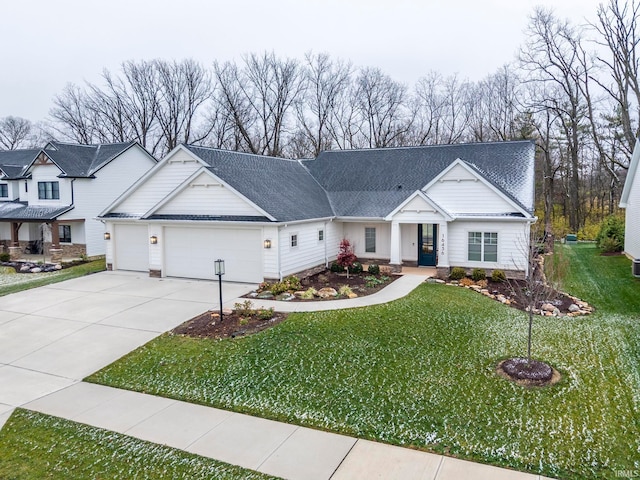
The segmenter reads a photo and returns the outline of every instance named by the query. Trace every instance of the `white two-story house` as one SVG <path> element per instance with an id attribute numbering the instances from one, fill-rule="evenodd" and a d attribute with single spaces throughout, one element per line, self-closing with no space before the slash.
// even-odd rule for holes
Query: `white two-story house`
<path id="1" fill-rule="evenodd" d="M 93 256 L 105 254 L 104 225 L 96 217 L 104 208 L 116 199 L 146 172 L 156 164 L 155 158 L 136 142 L 92 145 L 71 144 L 52 141 L 40 150 L 0 151 L 0 241 L 15 259 L 25 253 L 50 253 L 55 261 L 63 257 Z"/>

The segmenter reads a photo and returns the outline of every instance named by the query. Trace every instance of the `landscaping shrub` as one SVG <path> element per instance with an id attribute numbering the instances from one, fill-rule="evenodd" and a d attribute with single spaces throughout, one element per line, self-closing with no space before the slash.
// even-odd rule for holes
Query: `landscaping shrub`
<path id="1" fill-rule="evenodd" d="M 600 227 L 596 241 L 598 247 L 606 252 L 612 252 L 621 251 L 624 245 L 625 227 L 624 220 L 618 216 L 611 215 L 603 220 Z M 607 239 L 613 239 L 617 242 L 615 242 Z M 606 246 L 609 250 L 605 250 Z"/>
<path id="2" fill-rule="evenodd" d="M 502 270 L 498 269 L 494 269 L 491 276 L 491 280 L 494 282 L 502 282 L 506 281 L 506 276 L 504 272 Z"/>
<path id="3" fill-rule="evenodd" d="M 603 252 L 608 253 L 617 252 L 622 250 L 623 246 L 616 238 L 612 237 L 606 237 L 600 241 L 598 246 Z"/>
<path id="4" fill-rule="evenodd" d="M 465 277 L 461 279 L 460 278 L 459 283 L 460 285 L 465 287 L 470 286 L 474 284 L 474 281 L 471 279 L 467 277 Z"/>
<path id="5" fill-rule="evenodd" d="M 351 294 L 353 293 L 353 292 L 350 286 L 346 285 L 343 285 L 339 288 L 338 293 L 339 295 L 347 297 Z"/>
<path id="6" fill-rule="evenodd" d="M 476 268 L 472 270 L 471 278 L 476 282 L 487 279 L 486 278 L 486 271 L 483 269 L 479 268 Z"/>
<path id="7" fill-rule="evenodd" d="M 356 262 L 353 263 L 350 269 L 350 272 L 354 274 L 359 274 L 363 272 L 363 267 L 361 263 L 356 261 Z"/>
<path id="8" fill-rule="evenodd" d="M 295 276 L 289 276 L 284 279 L 280 282 L 275 283 L 270 286 L 269 290 L 275 295 L 289 291 L 297 291 L 301 289 L 301 283 L 299 278 Z"/>
<path id="9" fill-rule="evenodd" d="M 234 304 L 234 309 L 237 314 L 241 317 L 250 317 L 254 312 L 253 308 L 253 304 L 250 300 L 246 300 L 242 302 L 238 302 Z"/>
<path id="10" fill-rule="evenodd" d="M 367 272 L 373 275 L 377 275 L 380 273 L 380 269 L 379 265 L 375 264 L 370 264 L 368 267 Z"/>
<path id="11" fill-rule="evenodd" d="M 348 239 L 343 239 L 340 243 L 339 248 L 339 252 L 337 256 L 337 263 L 346 269 L 350 269 L 352 267 L 353 263 L 357 261 L 357 258 L 353 251 L 352 247 Z"/>
<path id="12" fill-rule="evenodd" d="M 341 273 L 345 271 L 345 268 L 342 266 L 336 261 L 335 261 L 331 263 L 330 267 L 330 271 L 336 273 Z"/>
<path id="13" fill-rule="evenodd" d="M 257 311 L 257 317 L 263 320 L 267 320 L 273 318 L 274 314 L 274 309 L 275 308 L 272 307 L 268 308 L 262 308 L 258 310 Z"/>
<path id="14" fill-rule="evenodd" d="M 453 280 L 460 280 L 466 276 L 466 271 L 464 268 L 460 267 L 453 267 L 450 273 L 450 279 Z"/>
<path id="15" fill-rule="evenodd" d="M 301 293 L 300 298 L 305 299 L 313 299 L 317 293 L 317 291 L 315 288 L 311 287 L 310 286 L 302 295 Z"/>
<path id="16" fill-rule="evenodd" d="M 10 254 L 6 252 L 2 252 L 4 253 L 0 253 L 0 262 L 6 262 L 10 261 Z"/>
<path id="17" fill-rule="evenodd" d="M 368 288 L 373 288 L 377 286 L 381 285 L 385 283 L 389 280 L 389 277 L 385 276 L 378 277 L 371 275 L 364 277 L 365 282 L 365 286 Z"/>

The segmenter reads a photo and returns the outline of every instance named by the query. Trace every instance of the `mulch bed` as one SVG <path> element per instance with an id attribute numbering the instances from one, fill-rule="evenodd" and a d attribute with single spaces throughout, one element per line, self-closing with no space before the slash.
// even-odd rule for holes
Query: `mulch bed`
<path id="1" fill-rule="evenodd" d="M 494 295 L 503 295 L 508 298 L 513 298 L 514 296 L 510 283 L 514 285 L 518 284 L 521 288 L 525 284 L 525 280 L 511 280 L 508 282 L 495 282 L 487 279 L 488 283 L 486 288 Z M 562 312 L 567 313 L 570 305 L 575 303 L 573 299 L 567 295 L 561 292 L 554 292 L 547 300 Z M 514 302 L 510 306 L 524 311 L 525 307 Z"/>
<path id="2" fill-rule="evenodd" d="M 339 273 L 328 270 L 301 279 L 301 283 L 305 290 L 309 288 L 313 288 L 317 290 L 327 287 L 331 287 L 337 290 L 343 285 L 347 285 L 359 296 L 363 296 L 370 295 L 379 291 L 387 286 L 398 278 L 398 275 L 385 275 L 388 279 L 385 283 L 371 287 L 367 287 L 365 277 L 372 275 L 364 271 L 362 274 L 350 274 L 348 279 L 346 273 Z M 316 298 L 312 300 L 320 300 L 322 299 Z M 379 275 L 378 279 L 383 275 Z"/>
<path id="3" fill-rule="evenodd" d="M 560 373 L 552 367 L 546 363 L 532 359 L 529 363 L 526 358 L 516 357 L 501 361 L 497 366 L 496 371 L 500 376 L 509 380 L 521 386 L 528 387 L 538 387 L 552 385 L 560 381 L 561 377 Z"/>
<path id="4" fill-rule="evenodd" d="M 244 318 L 234 312 L 228 315 L 224 315 L 223 321 L 220 321 L 219 314 L 211 311 L 208 311 L 193 318 L 173 329 L 170 333 L 178 335 L 184 335 L 197 338 L 208 338 L 212 339 L 235 338 L 244 336 L 258 332 L 274 326 L 285 320 L 288 315 L 287 313 L 275 312 L 273 317 L 267 320 L 263 320 L 256 316 Z"/>

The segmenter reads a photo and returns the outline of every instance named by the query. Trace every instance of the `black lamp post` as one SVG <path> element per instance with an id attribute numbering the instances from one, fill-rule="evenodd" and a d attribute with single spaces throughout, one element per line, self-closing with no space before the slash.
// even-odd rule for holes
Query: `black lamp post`
<path id="1" fill-rule="evenodd" d="M 225 273 L 225 264 L 223 259 L 219 259 L 214 261 L 214 265 L 215 273 L 218 277 L 219 285 L 219 290 L 220 312 L 220 321 L 223 322 L 223 315 L 222 292 L 222 277 Z"/>

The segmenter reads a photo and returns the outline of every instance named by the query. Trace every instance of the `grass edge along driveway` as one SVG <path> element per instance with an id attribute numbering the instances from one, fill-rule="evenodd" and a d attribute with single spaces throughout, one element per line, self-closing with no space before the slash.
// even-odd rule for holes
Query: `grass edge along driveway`
<path id="1" fill-rule="evenodd" d="M 617 257 L 599 257 L 593 246 L 558 247 L 571 258 L 567 285 L 582 288 L 577 294 L 598 307 L 594 315 L 575 319 L 538 318 L 534 327 L 533 355 L 554 365 L 564 377 L 556 386 L 540 389 L 524 389 L 494 375 L 495 364 L 501 359 L 525 353 L 526 318 L 523 314 L 467 290 L 442 285 L 424 284 L 405 298 L 384 305 L 338 311 L 294 314 L 284 323 L 268 331 L 242 339 L 214 341 L 164 335 L 90 377 L 89 381 L 169 397 L 403 446 L 413 447 L 558 478 L 618 478 L 616 472 L 640 469 L 640 381 L 638 377 L 640 284 L 630 276 L 628 260 Z M 617 294 L 630 304 L 604 299 Z"/>
<path id="2" fill-rule="evenodd" d="M 121 434 L 28 410 L 16 409 L 0 432 L 0 478 L 16 480 L 38 480 L 43 478 L 64 480 L 76 478 L 104 478 L 187 479 L 269 479 L 273 477 L 165 446 L 151 443 Z"/>

